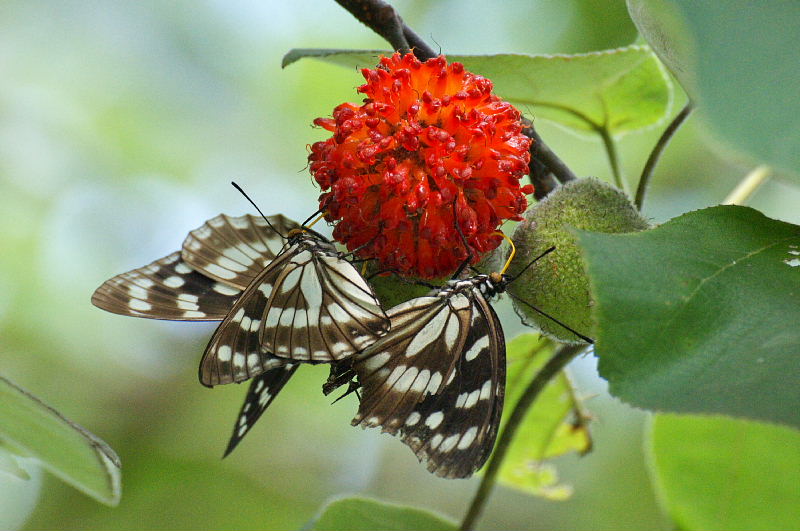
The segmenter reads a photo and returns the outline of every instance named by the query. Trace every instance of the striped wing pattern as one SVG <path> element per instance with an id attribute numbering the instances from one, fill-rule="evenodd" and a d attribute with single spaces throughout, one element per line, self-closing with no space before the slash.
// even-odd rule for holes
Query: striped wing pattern
<path id="1" fill-rule="evenodd" d="M 373 344 L 355 359 L 353 368 L 362 387 L 361 404 L 352 424 L 364 427 L 381 427 L 384 432 L 400 436 L 421 461 L 427 461 L 428 470 L 441 477 L 452 478 L 468 477 L 485 463 L 494 445 L 503 405 L 505 378 L 505 345 L 499 320 L 479 288 L 468 281 L 459 288 L 440 292 L 439 296 L 418 298 L 390 309 L 388 314 L 392 322 L 391 332 Z"/>
<path id="2" fill-rule="evenodd" d="M 223 320 L 240 294 L 240 290 L 225 283 L 219 282 L 199 273 L 182 260 L 180 252 L 175 252 L 148 265 L 116 276 L 103 283 L 94 293 L 91 300 L 95 306 L 110 312 L 122 315 L 156 319 L 196 321 L 208 321 Z"/>
<path id="3" fill-rule="evenodd" d="M 182 246 L 182 257 L 185 262 L 203 275 L 239 289 L 243 290 L 283 251 L 285 240 L 281 237 L 291 230 L 299 228 L 297 223 L 278 214 L 267 218 L 276 231 L 272 230 L 264 218 L 248 215 L 234 218 L 221 213 L 189 233 Z"/>
<path id="4" fill-rule="evenodd" d="M 246 397 L 224 455 L 230 454 L 258 420 L 299 366 L 298 364 L 285 363 L 280 366 L 266 371 L 252 380 Z"/>
<path id="5" fill-rule="evenodd" d="M 260 339 L 262 320 L 272 288 L 285 263 L 291 259 L 291 249 L 282 254 L 247 287 L 215 331 L 207 346 L 200 364 L 199 377 L 202 384 L 211 387 L 217 385 L 245 381 L 275 367 L 283 365 L 285 361 L 263 349 Z"/>
<path id="6" fill-rule="evenodd" d="M 390 323 L 371 288 L 350 263 L 338 257 L 312 249 L 296 253 L 277 278 L 269 300 L 262 332 L 262 344 L 264 349 L 280 357 L 306 362 L 328 362 L 346 358 L 363 349 L 388 331 Z"/>
<path id="7" fill-rule="evenodd" d="M 387 331 L 390 323 L 370 288 L 350 263 L 337 256 L 332 246 L 309 235 L 301 235 L 249 285 L 209 342 L 200 367 L 200 382 L 208 386 L 244 381 L 272 368 L 279 359 L 309 362 L 327 362 L 346 357 L 365 347 Z"/>

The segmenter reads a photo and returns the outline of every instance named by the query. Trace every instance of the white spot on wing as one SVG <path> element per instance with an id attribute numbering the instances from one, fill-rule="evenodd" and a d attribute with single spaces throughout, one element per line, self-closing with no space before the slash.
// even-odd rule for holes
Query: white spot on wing
<path id="1" fill-rule="evenodd" d="M 416 355 L 441 336 L 443 327 L 450 313 L 447 309 L 441 309 L 434 317 L 424 328 L 417 333 L 407 347 L 405 354 L 408 358 Z"/>
<path id="2" fill-rule="evenodd" d="M 172 275 L 164 280 L 164 284 L 169 287 L 173 288 L 177 288 L 182 286 L 185 284 L 185 280 L 181 277 L 176 275 Z"/>
<path id="3" fill-rule="evenodd" d="M 240 293 L 240 290 L 219 282 L 215 282 L 212 288 L 215 292 L 228 296 L 232 296 Z"/>
<path id="4" fill-rule="evenodd" d="M 414 411 L 407 418 L 405 422 L 405 425 L 410 426 L 416 425 L 419 421 L 421 419 L 421 415 L 418 412 Z"/>
<path id="5" fill-rule="evenodd" d="M 489 398 L 491 393 L 491 380 L 487 380 L 483 385 L 481 388 L 480 393 L 479 399 L 484 400 Z"/>
<path id="6" fill-rule="evenodd" d="M 132 309 L 138 311 L 149 311 L 153 308 L 151 304 L 141 300 L 137 299 L 132 299 L 128 302 L 128 306 Z"/>
<path id="7" fill-rule="evenodd" d="M 217 351 L 217 359 L 222 362 L 226 362 L 230 361 L 232 354 L 231 346 L 226 345 L 222 345 L 224 346 L 219 347 Z"/>
<path id="8" fill-rule="evenodd" d="M 141 299 L 148 299 L 148 293 L 146 289 L 138 285 L 130 284 L 127 290 L 129 295 L 134 298 Z"/>
<path id="9" fill-rule="evenodd" d="M 403 375 L 399 378 L 397 382 L 393 387 L 395 392 L 404 393 L 408 391 L 412 386 L 418 374 L 418 369 L 414 367 L 411 367 L 403 373 Z"/>
<path id="10" fill-rule="evenodd" d="M 429 427 L 430 429 L 434 429 L 438 427 L 444 419 L 444 415 L 440 410 L 431 414 L 427 417 L 425 421 L 425 425 Z"/>
<path id="11" fill-rule="evenodd" d="M 438 451 L 444 453 L 451 451 L 456 445 L 460 437 L 460 434 L 453 434 L 446 438 L 438 448 Z"/>
<path id="12" fill-rule="evenodd" d="M 421 370 L 413 383 L 410 390 L 419 393 L 423 393 L 426 389 L 429 383 L 430 379 L 430 371 L 427 369 Z"/>
<path id="13" fill-rule="evenodd" d="M 382 352 L 369 357 L 363 362 L 363 366 L 369 371 L 374 371 L 382 367 L 391 358 L 391 354 L 388 352 Z"/>
<path id="14" fill-rule="evenodd" d="M 216 264 L 207 264 L 204 269 L 210 274 L 217 277 L 225 279 L 233 279 L 237 277 L 237 274 L 233 271 L 222 267 Z M 176 269 L 177 272 L 177 266 Z"/>
<path id="15" fill-rule="evenodd" d="M 463 310 L 471 305 L 469 298 L 463 294 L 460 294 L 453 296 L 449 299 L 449 303 L 450 307 L 454 310 Z"/>
<path id="16" fill-rule="evenodd" d="M 468 351 L 465 353 L 465 357 L 466 361 L 471 361 L 477 357 L 477 356 L 483 349 L 488 348 L 490 343 L 488 334 L 475 341 Z"/>
<path id="17" fill-rule="evenodd" d="M 452 349 L 454 346 L 458 337 L 460 329 L 460 322 L 455 313 L 450 313 L 448 321 L 445 331 L 445 339 L 446 345 L 448 349 Z"/>
<path id="18" fill-rule="evenodd" d="M 442 374 L 439 372 L 434 372 L 431 376 L 428 384 L 425 390 L 425 394 L 433 394 L 437 392 L 441 384 L 442 380 Z"/>
<path id="19" fill-rule="evenodd" d="M 457 450 L 464 450 L 468 448 L 472 444 L 475 439 L 477 435 L 477 427 L 471 427 L 464 433 L 462 437 L 457 446 Z"/>
<path id="20" fill-rule="evenodd" d="M 282 283 L 281 288 L 281 293 L 287 293 L 293 289 L 294 289 L 300 279 L 300 276 L 302 272 L 302 268 L 296 267 L 291 271 L 287 274 Z"/>

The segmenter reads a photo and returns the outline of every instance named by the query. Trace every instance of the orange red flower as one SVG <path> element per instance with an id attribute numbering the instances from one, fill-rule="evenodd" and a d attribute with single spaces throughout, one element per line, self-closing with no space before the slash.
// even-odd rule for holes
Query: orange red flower
<path id="1" fill-rule="evenodd" d="M 468 255 L 456 223 L 467 240 L 474 262 L 500 244 L 501 237 L 493 234 L 505 219 L 520 220 L 528 204 L 525 195 L 533 192 L 532 185 L 520 186 L 519 181 L 528 171 L 530 139 L 523 134 L 519 111 L 492 93 L 492 81 L 465 70 L 461 63 L 447 63 L 443 55 L 422 63 L 411 54 L 381 57 L 378 68 L 361 70 L 367 82 L 357 89 L 366 96 L 363 104 L 345 103 L 335 107 L 332 118 L 318 118 L 314 123 L 333 133 L 328 140 L 313 144 L 309 157 L 311 173 L 324 191 L 318 200 L 327 220 L 336 223 L 333 236 L 362 258 L 376 258 L 381 269 L 421 278 L 437 278 L 450 275 Z"/>

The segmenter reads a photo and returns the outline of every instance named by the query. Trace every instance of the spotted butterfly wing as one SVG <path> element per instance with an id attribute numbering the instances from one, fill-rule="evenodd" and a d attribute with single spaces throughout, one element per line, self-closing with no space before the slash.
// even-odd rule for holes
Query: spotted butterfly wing
<path id="1" fill-rule="evenodd" d="M 95 291 L 92 297 L 92 303 L 97 307 L 116 314 L 156 319 L 198 321 L 209 321 L 222 320 L 228 312 L 240 293 L 239 289 L 216 281 L 197 272 L 182 260 L 179 252 L 175 252 L 148 265 L 116 276 L 108 280 Z"/>
<path id="2" fill-rule="evenodd" d="M 468 477 L 485 463 L 494 445 L 503 405 L 505 378 L 505 345 L 500 322 L 484 294 L 493 294 L 491 281 L 483 275 L 466 281 L 452 281 L 435 296 L 421 297 L 395 307 L 387 312 L 392 322 L 391 332 L 373 344 L 355 358 L 352 367 L 361 385 L 361 404 L 352 424 L 364 427 L 381 427 L 383 432 L 400 436 L 421 461 L 427 461 L 428 470 L 441 477 L 452 478 Z M 342 383 L 342 371 L 337 369 L 332 377 Z"/>
<path id="3" fill-rule="evenodd" d="M 231 217 L 222 214 L 208 221 L 201 227 L 191 232 L 185 241 L 181 252 L 176 252 L 142 267 L 116 276 L 103 283 L 93 294 L 91 303 L 100 308 L 116 314 L 157 319 L 197 321 L 223 320 L 230 311 L 241 292 L 265 266 L 273 260 L 283 245 L 282 237 L 270 229 L 265 220 L 253 216 Z M 286 231 L 299 227 L 296 223 L 278 215 L 268 218 L 276 229 Z"/>
<path id="4" fill-rule="evenodd" d="M 291 234 L 284 249 L 247 287 L 217 330 L 209 343 L 200 366 L 201 383 L 208 386 L 244 381 L 273 367 L 277 360 L 317 363 L 334 361 L 349 357 L 373 342 L 388 331 L 390 323 L 371 288 L 351 264 L 341 257 L 332 244 L 313 234 L 297 231 Z"/>
<path id="5" fill-rule="evenodd" d="M 300 364 L 284 363 L 283 365 L 268 370 L 252 380 L 247 395 L 238 415 L 234 430 L 224 454 L 226 456 L 231 453 L 269 406 L 276 396 L 298 368 Z"/>

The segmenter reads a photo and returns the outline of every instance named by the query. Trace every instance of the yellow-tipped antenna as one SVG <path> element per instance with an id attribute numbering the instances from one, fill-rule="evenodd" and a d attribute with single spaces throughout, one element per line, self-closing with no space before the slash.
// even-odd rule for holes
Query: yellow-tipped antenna
<path id="1" fill-rule="evenodd" d="M 367 266 L 368 262 L 366 261 L 364 261 L 362 266 L 361 275 L 362 277 L 366 275 L 367 270 Z"/>
<path id="2" fill-rule="evenodd" d="M 511 239 L 501 231 L 493 232 L 493 235 L 499 235 L 503 237 L 509 244 L 511 248 L 510 254 L 505 264 L 500 272 L 501 275 L 505 274 L 511 263 L 515 255 L 516 251 L 515 245 Z"/>
<path id="3" fill-rule="evenodd" d="M 305 226 L 306 229 L 309 229 L 321 219 L 326 215 L 326 212 L 321 212 L 315 219 Z"/>

